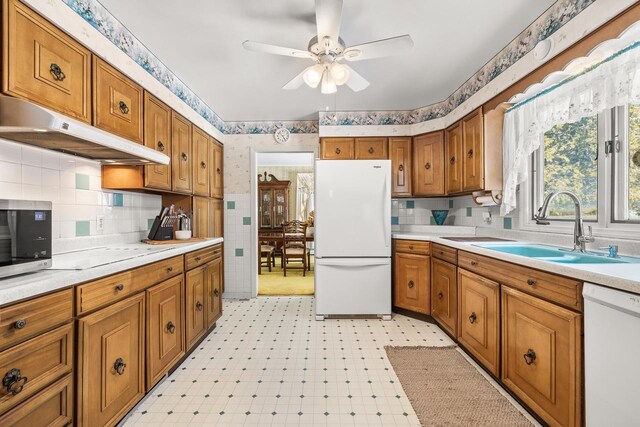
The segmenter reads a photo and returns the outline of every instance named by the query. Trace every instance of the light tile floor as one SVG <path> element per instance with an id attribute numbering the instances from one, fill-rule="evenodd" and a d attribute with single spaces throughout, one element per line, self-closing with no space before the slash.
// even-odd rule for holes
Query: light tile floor
<path id="1" fill-rule="evenodd" d="M 322 322 L 315 321 L 313 297 L 260 297 L 248 301 L 224 300 L 224 313 L 216 328 L 178 369 L 143 400 L 126 421 L 125 425 L 201 425 L 240 426 L 324 425 L 419 426 L 419 422 L 386 356 L 384 345 L 409 346 L 446 346 L 454 344 L 450 338 L 435 325 L 399 315 L 389 322 L 373 319 L 329 319 Z"/>

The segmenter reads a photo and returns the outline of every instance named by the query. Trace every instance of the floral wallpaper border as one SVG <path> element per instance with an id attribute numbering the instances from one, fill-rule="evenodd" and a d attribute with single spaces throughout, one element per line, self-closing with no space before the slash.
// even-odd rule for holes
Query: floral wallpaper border
<path id="1" fill-rule="evenodd" d="M 96 0 L 60 0 L 74 11 L 162 84 L 170 90 L 191 108 L 221 132 L 225 134 L 268 134 L 283 126 L 287 127 L 291 133 L 317 133 L 319 126 L 392 125 L 408 125 L 431 120 L 445 116 L 465 101 L 533 49 L 539 41 L 548 37 L 597 0 L 561 0 L 555 4 L 459 88 L 447 100 L 413 110 L 397 111 L 329 112 L 319 112 L 319 121 L 272 121 L 250 122 L 225 122 L 200 98 L 148 49 L 121 23 Z"/>

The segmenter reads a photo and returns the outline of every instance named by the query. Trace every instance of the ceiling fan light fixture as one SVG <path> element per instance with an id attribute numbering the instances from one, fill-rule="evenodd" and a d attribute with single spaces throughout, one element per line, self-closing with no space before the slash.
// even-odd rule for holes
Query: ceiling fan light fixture
<path id="1" fill-rule="evenodd" d="M 329 70 L 326 70 L 322 76 L 321 91 L 322 94 L 332 94 L 337 92 L 337 88 L 336 83 L 331 76 Z"/>
<path id="2" fill-rule="evenodd" d="M 321 81 L 324 72 L 324 68 L 320 64 L 316 64 L 307 68 L 303 75 L 303 80 L 308 86 L 312 88 L 316 88 Z"/>
<path id="3" fill-rule="evenodd" d="M 345 84 L 349 78 L 350 74 L 349 69 L 340 63 L 335 62 L 330 65 L 330 74 L 333 80 L 337 86 L 341 86 Z"/>

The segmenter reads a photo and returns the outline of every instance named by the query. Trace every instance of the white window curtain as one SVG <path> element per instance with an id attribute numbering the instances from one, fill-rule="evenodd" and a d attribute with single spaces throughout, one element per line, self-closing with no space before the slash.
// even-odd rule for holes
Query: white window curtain
<path id="1" fill-rule="evenodd" d="M 558 124 L 575 122 L 585 117 L 594 115 L 607 109 L 632 103 L 640 103 L 640 41 L 629 46 L 577 75 L 568 78 L 531 98 L 513 106 L 505 115 L 503 146 L 503 159 L 504 191 L 501 212 L 503 216 L 514 210 L 517 204 L 516 187 L 527 180 L 531 156 L 543 143 L 545 133 Z"/>
<path id="2" fill-rule="evenodd" d="M 296 210 L 297 219 L 304 221 L 308 219 L 310 212 L 314 210 L 314 181 L 312 173 L 298 173 L 297 176 Z"/>

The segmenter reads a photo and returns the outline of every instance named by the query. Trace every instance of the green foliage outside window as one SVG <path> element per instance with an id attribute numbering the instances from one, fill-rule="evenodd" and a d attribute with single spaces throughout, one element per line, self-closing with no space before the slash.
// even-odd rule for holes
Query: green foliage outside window
<path id="1" fill-rule="evenodd" d="M 640 220 L 640 131 L 640 105 L 629 105 L 628 123 L 629 153 L 629 195 L 628 206 L 629 210 L 628 215 L 628 220 Z M 636 157 L 634 162 L 634 154 Z"/>

